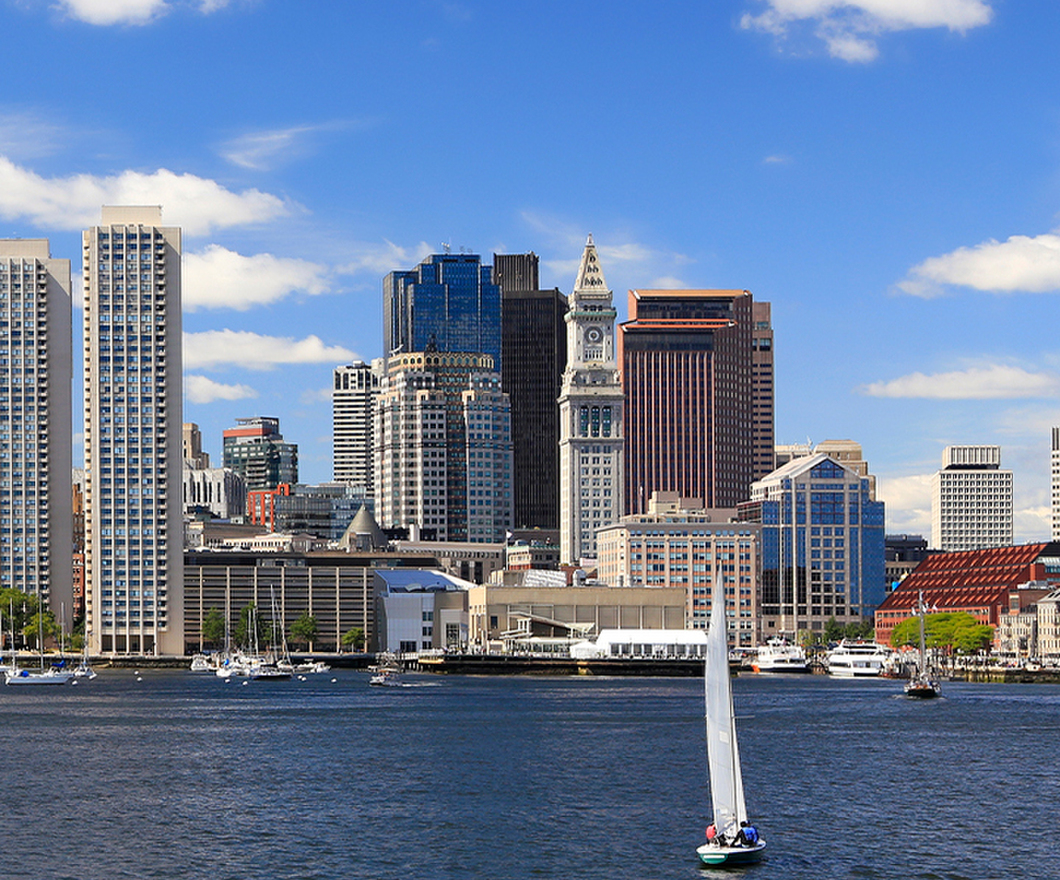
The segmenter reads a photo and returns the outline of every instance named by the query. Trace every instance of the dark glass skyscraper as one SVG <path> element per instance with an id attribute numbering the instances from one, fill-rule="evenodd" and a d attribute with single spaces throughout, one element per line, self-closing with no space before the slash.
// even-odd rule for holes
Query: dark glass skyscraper
<path id="1" fill-rule="evenodd" d="M 400 352 L 421 352 L 433 347 L 442 352 L 472 352 L 490 355 L 498 367 L 501 363 L 501 297 L 499 285 L 493 282 L 492 267 L 482 265 L 478 254 L 433 254 L 412 270 L 391 272 L 384 278 L 384 347 L 387 356 Z"/>
<path id="2" fill-rule="evenodd" d="M 502 290 L 502 389 L 510 396 L 514 469 L 514 525 L 523 528 L 559 529 L 559 414 L 558 399 L 567 358 L 565 317 L 568 299 L 558 290 L 538 290 L 538 255 L 528 254 L 494 255 L 494 277 Z"/>

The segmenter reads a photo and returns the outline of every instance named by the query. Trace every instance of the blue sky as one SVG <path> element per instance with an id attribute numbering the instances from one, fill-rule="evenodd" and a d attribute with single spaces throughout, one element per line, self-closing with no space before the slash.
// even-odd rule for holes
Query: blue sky
<path id="1" fill-rule="evenodd" d="M 162 204 L 166 223 L 185 227 L 185 420 L 201 424 L 207 450 L 219 460 L 221 431 L 242 416 L 278 415 L 286 438 L 299 443 L 303 481 L 331 478 L 329 386 L 334 365 L 381 355 L 381 277 L 449 244 L 478 253 L 537 251 L 544 282 L 569 292 L 586 235 L 592 232 L 622 315 L 629 287 L 745 287 L 774 306 L 778 442 L 857 439 L 878 479 L 891 531 L 930 531 L 929 479 L 948 443 L 998 443 L 1015 477 L 1017 542 L 1049 535 L 1049 428 L 1060 423 L 1060 358 L 1055 341 L 1060 271 L 1060 4 L 981 0 L 713 0 L 709 2 L 534 2 L 313 0 L 0 0 L 2 99 L 0 103 L 0 236 L 51 238 L 53 255 L 79 262 L 81 229 L 98 221 L 101 204 Z"/>

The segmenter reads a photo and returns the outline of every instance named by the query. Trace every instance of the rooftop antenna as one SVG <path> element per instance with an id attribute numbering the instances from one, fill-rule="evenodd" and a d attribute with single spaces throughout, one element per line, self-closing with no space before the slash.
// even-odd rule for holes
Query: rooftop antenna
<path id="1" fill-rule="evenodd" d="M 450 242 L 442 242 L 443 253 L 447 255 L 451 253 L 451 246 Z"/>

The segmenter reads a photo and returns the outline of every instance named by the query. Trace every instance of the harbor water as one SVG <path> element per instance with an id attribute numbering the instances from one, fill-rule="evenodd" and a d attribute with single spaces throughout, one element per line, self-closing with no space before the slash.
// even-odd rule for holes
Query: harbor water
<path id="1" fill-rule="evenodd" d="M 403 688 L 369 688 L 367 673 L 343 670 L 282 682 L 241 682 L 178 671 L 107 670 L 95 680 L 63 688 L 0 688 L 2 737 L 1 844 L 4 878 L 101 880 L 167 878 L 336 880 L 340 878 L 632 878 L 858 878 L 943 880 L 1060 877 L 1056 828 L 1060 827 L 1060 774 L 1054 754 L 1060 720 L 1060 689 L 1054 686 L 948 683 L 942 699 L 922 702 L 905 699 L 899 682 L 742 675 L 734 684 L 747 804 L 769 848 L 762 864 L 735 872 L 700 868 L 695 853 L 710 815 L 704 744 L 702 680 L 689 679 L 409 676 Z"/>

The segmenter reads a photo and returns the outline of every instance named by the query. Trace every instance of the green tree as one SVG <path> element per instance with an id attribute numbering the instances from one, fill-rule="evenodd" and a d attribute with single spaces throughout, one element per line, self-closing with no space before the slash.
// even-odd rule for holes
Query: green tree
<path id="1" fill-rule="evenodd" d="M 826 643 L 837 642 L 841 640 L 845 635 L 844 626 L 838 622 L 834 616 L 828 618 L 823 631 L 823 639 Z"/>
<path id="2" fill-rule="evenodd" d="M 211 608 L 206 614 L 203 619 L 202 626 L 202 638 L 205 644 L 216 647 L 224 644 L 226 632 L 226 623 L 223 615 L 217 608 Z"/>
<path id="3" fill-rule="evenodd" d="M 359 627 L 354 627 L 343 634 L 341 641 L 342 646 L 359 652 L 364 648 L 365 642 L 365 634 L 363 629 Z"/>
<path id="4" fill-rule="evenodd" d="M 991 645 L 993 637 L 993 627 L 981 624 L 975 616 L 967 612 L 941 612 L 925 615 L 925 639 L 927 648 L 939 648 L 958 653 L 974 653 Z M 896 647 L 903 645 L 919 645 L 919 622 L 915 615 L 902 621 L 893 628 L 891 636 L 891 644 Z"/>
<path id="5" fill-rule="evenodd" d="M 59 632 L 59 627 L 51 611 L 46 611 L 35 613 L 28 618 L 22 629 L 22 634 L 26 644 L 38 650 L 42 648 L 40 637 L 42 632 L 45 640 L 52 638 L 58 638 Z"/>
<path id="6" fill-rule="evenodd" d="M 39 603 L 36 595 L 23 592 L 14 588 L 5 588 L 0 591 L 0 614 L 3 618 L 3 629 L 6 637 L 15 632 L 21 633 L 37 610 Z M 34 644 L 37 638 L 34 634 Z"/>
<path id="7" fill-rule="evenodd" d="M 304 612 L 292 623 L 290 632 L 292 641 L 300 645 L 307 647 L 316 640 L 318 633 L 318 623 L 315 617 L 306 612 Z"/>

